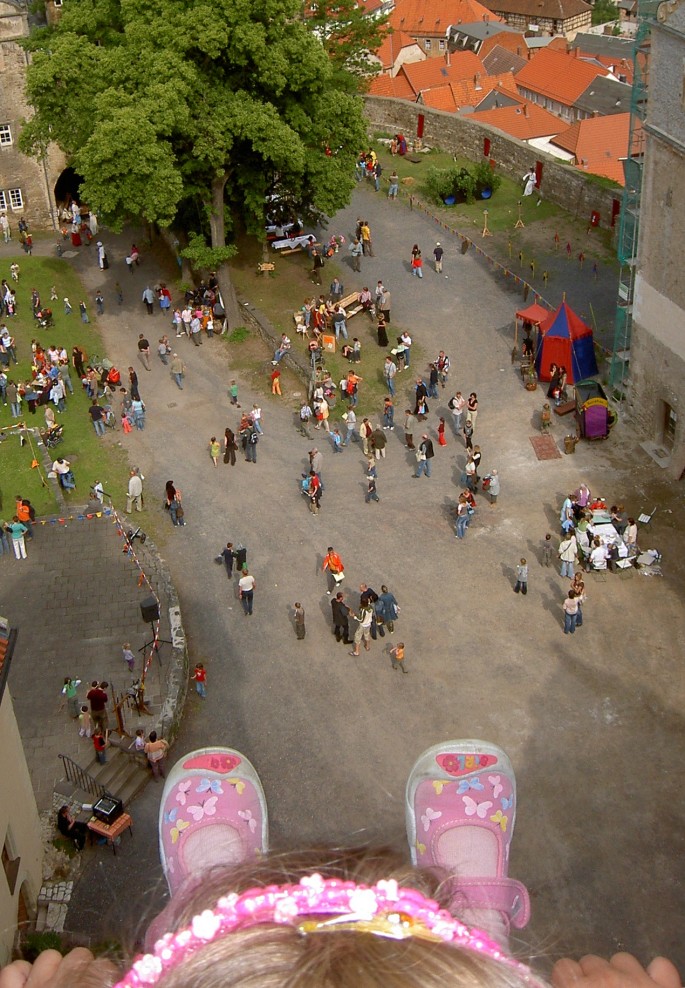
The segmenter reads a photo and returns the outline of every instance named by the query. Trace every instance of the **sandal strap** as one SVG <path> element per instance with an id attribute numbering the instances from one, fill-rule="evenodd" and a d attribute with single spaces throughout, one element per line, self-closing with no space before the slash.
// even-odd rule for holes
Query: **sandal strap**
<path id="1" fill-rule="evenodd" d="M 449 909 L 457 914 L 463 909 L 489 909 L 501 912 L 511 926 L 522 930 L 530 920 L 530 903 L 528 891 L 522 883 L 508 878 L 455 878 L 450 884 L 451 901 Z"/>

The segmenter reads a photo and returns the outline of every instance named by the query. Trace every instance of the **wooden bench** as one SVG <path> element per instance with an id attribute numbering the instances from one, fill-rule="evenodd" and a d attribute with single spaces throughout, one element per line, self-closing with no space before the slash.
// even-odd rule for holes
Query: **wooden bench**
<path id="1" fill-rule="evenodd" d="M 353 317 L 363 310 L 363 307 L 359 301 L 359 292 L 353 292 L 340 300 L 339 305 L 345 310 L 347 319 L 349 319 Z"/>
<path id="2" fill-rule="evenodd" d="M 272 262 L 262 262 L 257 264 L 257 269 L 259 274 L 267 275 L 275 270 L 275 264 Z"/>

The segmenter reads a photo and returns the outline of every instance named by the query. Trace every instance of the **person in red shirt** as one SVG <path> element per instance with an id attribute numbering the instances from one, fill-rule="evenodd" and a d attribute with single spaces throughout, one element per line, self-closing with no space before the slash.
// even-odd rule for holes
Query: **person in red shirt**
<path id="1" fill-rule="evenodd" d="M 97 760 L 100 764 L 106 764 L 106 748 L 107 742 L 99 727 L 97 727 L 92 738 Z"/>
<path id="2" fill-rule="evenodd" d="M 280 379 L 281 373 L 279 369 L 275 368 L 271 374 L 272 390 L 272 394 L 276 395 L 281 396 Z"/>
<path id="3" fill-rule="evenodd" d="M 197 663 L 192 677 L 191 678 L 196 684 L 196 690 L 199 696 L 204 699 L 206 696 L 206 671 L 202 663 Z"/>

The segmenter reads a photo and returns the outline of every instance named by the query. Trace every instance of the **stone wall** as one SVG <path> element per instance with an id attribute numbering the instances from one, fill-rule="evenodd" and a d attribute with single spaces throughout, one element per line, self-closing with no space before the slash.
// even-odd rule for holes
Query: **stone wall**
<path id="1" fill-rule="evenodd" d="M 11 127 L 12 145 L 0 147 L 0 189 L 5 192 L 8 204 L 7 212 L 14 236 L 19 218 L 23 215 L 31 228 L 56 229 L 53 191 L 55 183 L 65 165 L 64 155 L 56 148 L 52 146 L 44 163 L 24 155 L 17 149 L 22 120 L 30 116 L 30 109 L 25 102 L 24 93 L 26 78 L 27 54 L 14 40 L 0 43 L 0 123 Z M 23 210 L 13 210 L 9 206 L 9 189 L 20 189 L 23 197 Z"/>
<path id="2" fill-rule="evenodd" d="M 501 173 L 519 182 L 532 164 L 538 160 L 543 162 L 542 191 L 544 198 L 562 207 L 575 217 L 589 221 L 592 211 L 599 211 L 601 228 L 610 228 L 613 200 L 621 200 L 622 191 L 619 187 L 608 189 L 593 181 L 580 171 L 495 129 L 472 121 L 468 117 L 431 109 L 402 100 L 377 97 L 365 97 L 366 116 L 371 130 L 394 133 L 402 131 L 408 138 L 416 134 L 418 114 L 424 115 L 424 144 L 479 162 L 483 155 L 483 139 L 488 136 L 492 143 L 490 155 Z M 619 232 L 617 222 L 613 234 Z"/>

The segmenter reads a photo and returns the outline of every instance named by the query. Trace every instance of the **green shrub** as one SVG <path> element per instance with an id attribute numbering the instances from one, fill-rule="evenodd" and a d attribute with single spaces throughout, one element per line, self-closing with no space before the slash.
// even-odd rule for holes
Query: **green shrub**
<path id="1" fill-rule="evenodd" d="M 489 188 L 493 195 L 500 188 L 502 181 L 501 176 L 491 167 L 487 161 L 482 161 L 473 169 L 473 177 L 475 182 L 476 194 L 480 195 L 483 190 Z"/>

